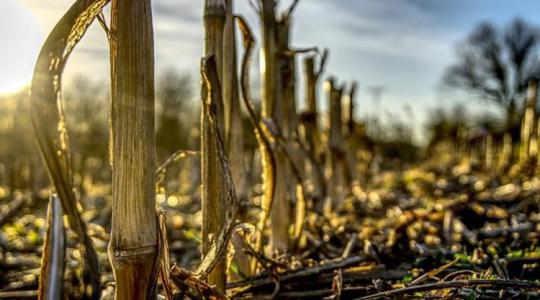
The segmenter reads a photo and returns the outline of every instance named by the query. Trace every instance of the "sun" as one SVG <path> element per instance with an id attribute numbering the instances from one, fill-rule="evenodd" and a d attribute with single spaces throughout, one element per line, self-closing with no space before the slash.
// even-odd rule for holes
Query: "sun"
<path id="1" fill-rule="evenodd" d="M 16 92 L 25 86 L 29 85 L 32 78 L 33 70 L 43 39 L 43 33 L 36 19 L 32 14 L 30 10 L 22 5 L 16 0 L 0 0 L 0 94 Z"/>

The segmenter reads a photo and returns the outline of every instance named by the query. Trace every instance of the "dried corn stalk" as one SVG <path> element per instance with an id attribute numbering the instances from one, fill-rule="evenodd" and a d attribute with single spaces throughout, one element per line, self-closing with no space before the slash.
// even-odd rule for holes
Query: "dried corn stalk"
<path id="1" fill-rule="evenodd" d="M 309 149 L 310 163 L 310 174 L 309 178 L 311 182 L 312 190 L 311 192 L 313 201 L 313 207 L 315 211 L 322 213 L 324 200 L 327 196 L 326 185 L 324 178 L 324 171 L 322 165 L 319 124 L 317 120 L 318 116 L 317 87 L 319 79 L 324 69 L 327 58 L 328 52 L 325 50 L 320 59 L 319 67 L 315 71 L 315 63 L 316 55 L 310 55 L 304 59 L 304 73 L 306 83 L 305 88 L 305 94 L 307 105 L 307 110 L 304 114 L 303 120 L 304 134 L 304 139 Z"/>
<path id="2" fill-rule="evenodd" d="M 159 264 L 158 230 L 156 213 L 155 192 L 154 79 L 154 51 L 152 17 L 150 0 L 113 0 L 111 11 L 111 82 L 112 91 L 111 112 L 112 187 L 113 195 L 111 239 L 109 246 L 109 255 L 113 267 L 116 285 L 115 291 L 116 299 L 155 299 L 156 295 L 155 289 Z"/>
<path id="3" fill-rule="evenodd" d="M 216 266 L 224 260 L 229 241 L 235 228 L 238 209 L 238 202 L 232 177 L 228 157 L 225 148 L 225 144 L 222 132 L 223 130 L 219 121 L 217 104 L 221 99 L 221 90 L 218 77 L 216 62 L 214 56 L 203 59 L 201 70 L 204 85 L 208 94 L 204 98 L 205 100 L 204 105 L 208 120 L 208 137 L 214 139 L 217 152 L 216 156 L 221 173 L 223 177 L 223 186 L 222 186 L 224 201 L 223 205 L 224 209 L 225 220 L 214 237 L 210 246 L 196 272 L 197 276 L 202 279 L 206 279 Z"/>
<path id="4" fill-rule="evenodd" d="M 245 189 L 244 144 L 243 137 L 242 118 L 240 102 L 237 64 L 236 41 L 236 30 L 233 12 L 233 0 L 226 0 L 226 16 L 223 35 L 223 78 L 222 82 L 223 94 L 224 120 L 224 132 L 227 151 L 231 165 L 231 171 L 237 192 L 242 193 Z M 239 195 L 240 199 L 244 199 L 245 195 Z"/>
<path id="5" fill-rule="evenodd" d="M 330 166 L 329 179 L 331 186 L 331 195 L 332 203 L 326 203 L 325 211 L 328 211 L 340 203 L 347 191 L 348 187 L 346 181 L 345 149 L 343 149 L 344 140 L 343 135 L 342 108 L 342 96 L 343 92 L 342 88 L 337 88 L 333 78 L 330 78 L 325 84 L 325 91 L 327 92 L 330 112 L 330 123 L 328 143 L 328 149 L 330 153 Z"/>
<path id="6" fill-rule="evenodd" d="M 46 233 L 41 263 L 41 269 L 39 281 L 38 295 L 38 299 L 60 299 L 64 297 L 63 292 L 63 278 L 65 267 L 65 230 L 64 226 L 63 213 L 60 200 L 57 195 L 52 195 L 50 198 L 47 217 L 48 225 Z"/>
<path id="7" fill-rule="evenodd" d="M 249 87 L 249 73 L 251 62 L 251 57 L 254 45 L 254 40 L 252 32 L 243 18 L 238 16 L 237 19 L 243 38 L 244 54 L 242 59 L 241 82 L 241 91 L 246 108 L 251 121 L 255 129 L 255 133 L 263 161 L 263 172 L 262 176 L 264 187 L 263 199 L 261 201 L 261 213 L 257 228 L 256 241 L 255 249 L 260 252 L 262 248 L 262 236 L 265 230 L 267 221 L 269 217 L 274 197 L 275 191 L 276 164 L 275 155 L 271 143 L 266 135 L 268 131 L 262 128 L 266 125 L 257 119 L 252 103 L 252 99 Z"/>
<path id="8" fill-rule="evenodd" d="M 537 83 L 535 80 L 531 80 L 528 87 L 527 94 L 527 100 L 526 107 L 522 123 L 521 132 L 520 163 L 526 163 L 531 157 L 530 153 L 531 143 L 531 138 L 534 131 L 535 133 L 536 117 L 536 106 L 538 94 L 537 91 Z"/>
<path id="9" fill-rule="evenodd" d="M 31 112 L 32 122 L 42 157 L 68 220 L 69 227 L 76 233 L 79 240 L 81 253 L 84 258 L 82 277 L 81 297 L 95 299 L 99 298 L 101 292 L 99 278 L 99 263 L 90 238 L 87 233 L 86 226 L 79 211 L 80 205 L 76 196 L 74 189 L 68 145 L 68 139 L 61 97 L 61 87 L 63 70 L 72 51 L 95 18 L 109 1 L 105 0 L 78 0 L 71 7 L 53 29 L 42 48 L 37 61 L 31 87 Z"/>
<path id="10" fill-rule="evenodd" d="M 225 136 L 223 131 L 224 125 L 224 111 L 222 94 L 216 97 L 217 93 L 211 93 L 208 82 L 203 82 L 202 88 L 201 131 L 201 163 L 202 185 L 202 255 L 206 256 L 216 237 L 222 229 L 225 222 L 225 190 L 224 175 L 219 161 L 217 141 L 215 135 Z M 205 57 L 212 57 L 215 64 L 216 82 L 210 87 L 222 93 L 223 64 L 222 57 L 224 53 L 223 42 L 224 44 L 223 34 L 226 17 L 225 1 L 221 0 L 206 0 L 204 5 Z M 226 274 L 226 262 L 222 256 L 208 279 L 209 283 L 215 285 L 219 291 L 223 292 L 225 288 Z M 210 121 L 210 106 L 215 110 L 215 120 L 221 131 L 217 132 L 213 131 Z M 202 68 L 203 78 L 207 75 Z M 232 90 L 228 89 L 228 93 L 232 93 Z"/>

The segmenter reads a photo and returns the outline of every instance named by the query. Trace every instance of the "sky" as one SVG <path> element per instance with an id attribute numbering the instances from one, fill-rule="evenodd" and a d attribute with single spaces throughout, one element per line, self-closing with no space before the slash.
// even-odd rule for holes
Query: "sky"
<path id="1" fill-rule="evenodd" d="M 520 17 L 531 23 L 540 25 L 540 1 L 534 0 L 314 0 L 301 0 L 294 14 L 292 45 L 299 48 L 317 46 L 331 50 L 325 75 L 333 75 L 341 82 L 358 81 L 357 116 L 363 116 L 371 112 L 374 104 L 370 91 L 372 87 L 383 86 L 382 103 L 383 110 L 396 116 L 405 117 L 404 110 L 409 105 L 420 124 L 429 117 L 430 111 L 437 107 L 450 107 L 457 102 L 440 92 L 441 78 L 446 68 L 456 60 L 455 50 L 458 42 L 462 40 L 482 21 L 489 21 L 503 27 L 516 17 Z M 0 93 L 13 91 L 30 82 L 34 65 L 41 45 L 54 25 L 73 2 L 72 0 L 0 0 Z M 171 69 L 197 74 L 203 45 L 202 0 L 152 0 L 154 19 L 156 66 L 157 75 Z M 104 33 L 96 22 L 92 27 L 72 55 L 64 74 L 64 81 L 67 86 L 73 77 L 80 75 L 86 76 L 95 81 L 108 81 L 109 73 L 108 49 Z M 248 4 L 248 0 L 237 0 L 235 10 L 246 17 L 260 39 L 257 16 Z M 286 7 L 292 0 L 282 0 L 281 7 Z M 487 107 L 482 103 L 476 107 Z"/>

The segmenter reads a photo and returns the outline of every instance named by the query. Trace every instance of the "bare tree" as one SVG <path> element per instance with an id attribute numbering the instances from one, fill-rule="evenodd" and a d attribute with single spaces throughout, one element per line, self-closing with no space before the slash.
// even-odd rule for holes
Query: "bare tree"
<path id="1" fill-rule="evenodd" d="M 458 62 L 447 70 L 443 81 L 446 86 L 464 91 L 478 99 L 491 102 L 503 109 L 506 115 L 506 129 L 519 129 L 519 105 L 523 102 L 529 79 L 536 77 L 540 74 L 540 63 L 538 59 L 538 47 L 540 43 L 540 30 L 520 19 L 516 19 L 503 30 L 487 22 L 480 24 L 458 48 Z"/>
<path id="2" fill-rule="evenodd" d="M 194 109 L 189 101 L 193 97 L 192 83 L 193 79 L 189 73 L 180 74 L 170 70 L 161 76 L 156 87 L 156 147 L 157 157 L 159 161 L 163 161 L 179 149 L 187 149 L 189 146 L 189 131 L 200 119 L 194 116 L 189 113 L 190 109 Z"/>
<path id="3" fill-rule="evenodd" d="M 104 180 L 110 180 L 110 177 L 105 178 L 101 175 L 103 171 L 109 172 L 108 159 L 108 147 L 104 146 L 107 142 L 108 130 L 107 124 L 108 110 L 107 104 L 110 98 L 105 85 L 101 83 L 94 83 L 86 77 L 77 77 L 73 84 L 74 86 L 65 92 L 66 97 L 65 106 L 67 127 L 70 132 L 70 139 L 73 145 L 72 157 L 73 171 L 80 175 L 79 180 L 76 176 L 74 182 L 84 196 L 87 192 L 88 182 L 94 182 L 99 179 Z"/>

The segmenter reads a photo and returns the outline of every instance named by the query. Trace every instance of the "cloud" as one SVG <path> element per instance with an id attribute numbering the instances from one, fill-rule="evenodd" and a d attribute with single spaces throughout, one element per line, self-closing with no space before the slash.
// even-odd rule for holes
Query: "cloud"
<path id="1" fill-rule="evenodd" d="M 444 70 L 454 59 L 454 46 L 457 41 L 465 37 L 478 21 L 487 19 L 499 24 L 505 23 L 519 14 L 529 21 L 540 20 L 540 4 L 535 0 L 522 0 L 519 5 L 507 0 L 301 0 L 294 14 L 293 33 L 293 46 L 300 47 L 320 46 L 330 48 L 328 73 L 334 74 L 342 81 L 358 79 L 361 86 L 359 100 L 362 104 L 360 110 L 364 112 L 371 106 L 370 96 L 365 87 L 376 85 L 387 85 L 388 91 L 383 97 L 383 104 L 394 110 L 399 110 L 407 103 L 417 109 L 424 110 L 431 106 L 438 105 L 436 87 Z M 199 59 L 203 50 L 202 0 L 152 0 L 154 18 L 156 65 L 157 73 L 172 67 L 198 73 Z M 68 65 L 68 73 L 101 74 L 108 76 L 107 44 L 99 27 L 94 24 L 77 49 Z M 49 32 L 56 22 L 73 2 L 73 0 L 21 0 L 39 19 L 45 32 Z M 236 0 L 236 12 L 245 16 L 252 27 L 259 44 L 261 39 L 258 17 L 245 0 Z M 283 0 L 281 8 L 287 6 L 292 0 Z"/>
<path id="2" fill-rule="evenodd" d="M 153 11 L 155 18 L 173 20 L 179 23 L 194 25 L 200 25 L 202 20 L 202 1 L 191 1 L 193 2 L 184 1 L 180 6 L 178 2 L 179 1 L 162 0 L 158 1 L 153 1 Z"/>

